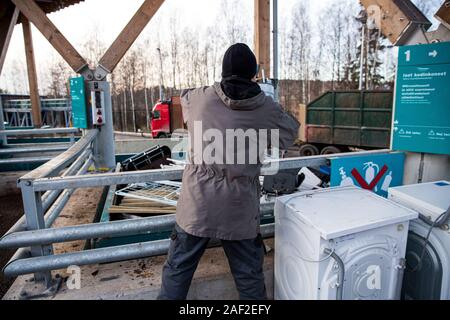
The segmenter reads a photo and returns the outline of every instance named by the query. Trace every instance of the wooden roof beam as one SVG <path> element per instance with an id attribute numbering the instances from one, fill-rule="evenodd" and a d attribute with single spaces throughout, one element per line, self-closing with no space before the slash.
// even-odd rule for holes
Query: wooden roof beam
<path id="1" fill-rule="evenodd" d="M 145 0 L 144 2 L 126 26 L 103 56 L 100 61 L 95 73 L 95 78 L 99 80 L 103 79 L 108 73 L 112 73 L 114 69 L 131 46 L 164 2 L 164 0 Z"/>
<path id="2" fill-rule="evenodd" d="M 36 67 L 33 44 L 31 28 L 30 24 L 27 18 L 23 18 L 22 21 L 23 32 L 25 49 L 27 66 L 27 71 L 29 83 L 30 99 L 31 103 L 33 124 L 36 128 L 40 128 L 42 125 L 41 107 L 38 87 L 38 83 Z"/>
<path id="3" fill-rule="evenodd" d="M 34 0 L 11 0 L 26 18 L 33 23 L 36 27 L 50 43 L 76 73 L 83 73 L 90 70 L 86 61 L 71 44 L 51 21 L 44 12 Z"/>
<path id="4" fill-rule="evenodd" d="M 14 5 L 10 5 L 6 10 L 5 15 L 7 18 L 5 19 L 1 19 L 0 24 L 0 74 L 1 74 L 4 63 L 9 46 L 12 34 L 20 12 Z"/>
<path id="5" fill-rule="evenodd" d="M 449 0 L 445 0 L 442 5 L 438 11 L 435 16 L 446 28 L 450 30 L 450 2 Z"/>

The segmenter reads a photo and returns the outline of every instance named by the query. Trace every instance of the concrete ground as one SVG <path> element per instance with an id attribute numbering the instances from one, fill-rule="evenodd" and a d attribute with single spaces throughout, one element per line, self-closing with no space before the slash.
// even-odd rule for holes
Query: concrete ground
<path id="1" fill-rule="evenodd" d="M 67 300 L 82 299 L 87 300 L 120 299 L 124 300 L 133 299 L 143 300 L 148 299 L 156 299 L 160 288 L 162 267 L 166 257 L 162 256 L 101 265 L 85 266 L 81 268 L 81 288 L 70 290 L 64 282 L 55 297 L 39 298 L 47 300 Z M 228 264 L 227 260 L 222 247 L 207 249 L 202 258 L 194 277 L 188 297 L 191 300 L 203 300 L 212 299 L 223 300 L 238 299 L 238 295 Z M 274 253 L 272 249 L 265 258 L 264 270 L 266 279 L 266 286 L 269 298 L 273 300 L 273 263 Z M 32 276 L 27 275 L 18 278 L 3 299 L 8 300 L 19 299 L 22 288 L 30 285 Z M 264 242 L 273 249 L 273 239 L 268 239 Z M 63 272 L 59 271 L 63 277 L 68 277 Z"/>

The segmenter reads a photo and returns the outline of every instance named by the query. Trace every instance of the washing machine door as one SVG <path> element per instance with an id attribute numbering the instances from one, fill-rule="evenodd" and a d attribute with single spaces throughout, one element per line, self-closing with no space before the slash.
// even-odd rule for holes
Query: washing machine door
<path id="1" fill-rule="evenodd" d="M 402 291 L 402 299 L 409 300 L 439 300 L 441 297 L 442 277 L 443 271 L 442 264 L 438 254 L 432 243 L 427 242 L 425 238 L 415 233 L 410 231 L 408 237 L 406 253 L 406 271 L 405 269 Z M 421 257 L 423 253 L 423 259 Z"/>

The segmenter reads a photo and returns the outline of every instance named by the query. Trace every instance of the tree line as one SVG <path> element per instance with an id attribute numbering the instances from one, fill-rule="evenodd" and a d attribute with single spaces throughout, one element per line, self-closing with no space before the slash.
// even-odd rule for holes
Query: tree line
<path id="1" fill-rule="evenodd" d="M 178 94 L 181 89 L 209 85 L 220 79 L 222 55 L 228 46 L 239 41 L 253 45 L 253 14 L 250 7 L 243 5 L 242 0 L 221 0 L 220 7 L 211 25 L 202 28 L 183 24 L 181 12 L 174 7 L 154 19 L 151 27 L 141 35 L 137 42 L 133 45 L 109 78 L 112 90 L 115 125 L 118 130 L 132 131 L 148 129 L 149 110 L 159 99 L 159 84 L 161 84 L 166 98 Z M 296 108 L 299 103 L 306 104 L 328 90 L 344 90 L 359 89 L 372 90 L 393 88 L 396 55 L 387 41 L 376 28 L 368 28 L 365 12 L 357 0 L 340 0 L 318 12 L 313 7 L 313 1 L 297 0 L 287 14 L 283 13 L 279 28 L 280 58 L 280 100 L 289 109 Z M 74 74 L 62 59 L 55 56 L 47 71 L 40 75 L 42 94 L 57 97 L 68 95 L 67 79 Z M 94 67 L 108 47 L 97 27 L 87 32 L 86 40 L 81 47 L 81 53 Z M 17 63 L 12 67 L 11 81 L 15 81 L 17 90 L 26 91 L 26 72 L 23 64 Z M 427 13 L 434 12 L 439 0 L 416 1 L 420 8 Z"/>

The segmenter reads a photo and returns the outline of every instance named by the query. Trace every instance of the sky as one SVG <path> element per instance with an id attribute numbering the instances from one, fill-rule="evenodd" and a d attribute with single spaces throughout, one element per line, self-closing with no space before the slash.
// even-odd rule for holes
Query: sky
<path id="1" fill-rule="evenodd" d="M 101 35 L 103 41 L 108 44 L 113 41 L 143 2 L 143 0 L 85 0 L 85 1 L 48 15 L 51 20 L 74 46 L 80 52 L 80 46 L 88 34 L 94 31 Z M 168 11 L 177 7 L 182 14 L 182 25 L 202 26 L 214 23 L 215 12 L 219 9 L 220 1 L 216 0 L 166 0 L 140 36 L 149 31 L 158 21 L 163 20 Z M 18 64 L 25 64 L 24 46 L 21 25 L 16 25 L 0 79 L 0 88 L 6 88 L 11 92 L 15 86 L 22 86 L 12 82 L 8 75 L 14 73 Z M 32 30 L 36 61 L 39 77 L 55 58 L 58 54 L 32 24 Z M 253 0 L 241 0 L 249 5 Z"/>
<path id="2" fill-rule="evenodd" d="M 112 42 L 143 2 L 143 0 L 85 0 L 85 1 L 48 15 L 51 20 L 74 46 L 78 49 L 88 34 L 94 31 L 101 35 L 103 41 L 108 44 Z M 221 4 L 221 0 L 166 0 L 154 17 L 144 30 L 141 36 L 149 32 L 156 23 L 169 23 L 164 18 L 170 10 L 177 9 L 180 14 L 180 30 L 185 26 L 190 26 L 200 29 L 221 21 L 214 21 Z M 12 74 L 18 70 L 18 66 L 25 64 L 24 46 L 21 25 L 16 25 L 0 79 L 0 88 L 6 88 L 10 91 L 17 87 L 18 83 L 13 83 L 7 74 Z M 36 61 L 38 72 L 38 77 L 48 70 L 48 66 L 58 57 L 57 53 L 32 24 L 32 30 Z M 288 12 L 295 2 L 304 0 L 279 0 L 280 20 L 283 16 L 283 12 Z M 247 15 L 242 19 L 253 19 L 253 0 L 240 0 Z M 312 10 L 316 11 L 335 0 L 314 1 Z M 27 88 L 27 84 L 18 90 Z M 163 41 L 165 35 L 161 35 Z"/>
<path id="3" fill-rule="evenodd" d="M 89 33 L 97 32 L 106 44 L 112 42 L 143 2 L 143 0 L 84 0 L 86 1 L 48 15 L 53 22 L 76 48 L 80 48 Z M 165 17 L 172 10 L 177 9 L 180 14 L 180 31 L 185 26 L 191 26 L 200 30 L 215 23 L 220 24 L 220 21 L 214 21 L 217 13 L 220 8 L 221 0 L 166 0 L 160 9 L 144 30 L 140 37 L 144 37 L 158 22 L 168 26 L 169 22 Z M 16 25 L 1 76 L 0 77 L 0 88 L 6 88 L 10 90 L 22 84 L 13 84 L 7 74 L 14 74 L 15 70 L 24 69 L 25 59 L 23 39 L 21 25 Z M 38 70 L 38 77 L 47 71 L 50 64 L 57 58 L 58 54 L 47 41 L 33 26 L 33 37 L 36 61 Z M 284 16 L 286 17 L 295 3 L 299 1 L 308 1 L 314 18 L 321 10 L 339 0 L 279 0 L 279 19 L 281 24 Z M 253 0 L 239 0 L 242 4 L 243 19 L 250 19 L 253 26 Z M 162 42 L 168 35 L 161 34 Z M 23 88 L 27 88 L 27 84 L 23 84 Z"/>

